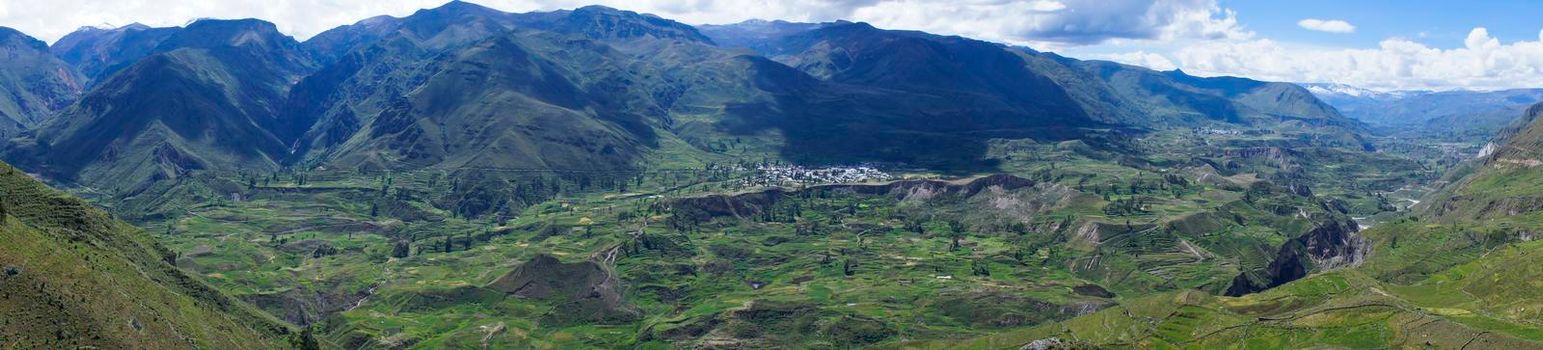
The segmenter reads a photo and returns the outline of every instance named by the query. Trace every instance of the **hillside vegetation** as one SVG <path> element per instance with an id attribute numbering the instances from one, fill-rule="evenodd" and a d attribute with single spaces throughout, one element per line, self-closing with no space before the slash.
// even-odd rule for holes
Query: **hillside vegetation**
<path id="1" fill-rule="evenodd" d="M 861 348 L 1537 348 L 1541 341 L 1537 278 L 1543 128 L 1533 123 L 1543 106 L 1503 129 L 1479 159 L 1471 159 L 1483 142 L 1419 133 L 1395 133 L 1347 116 L 1303 86 L 1075 59 L 1018 46 L 854 23 L 753 22 L 696 27 L 656 16 L 598 6 L 547 12 L 509 13 L 457 1 L 401 17 L 375 16 L 298 41 L 261 19 L 203 19 L 178 28 L 83 29 L 46 48 L 22 39 L 27 75 L 62 67 L 78 94 L 54 94 L 56 81 L 31 79 L 24 97 L 59 96 L 6 137 L 0 155 L 15 165 L 0 178 L 7 244 L 1 250 L 0 347 L 437 349 L 442 348 L 828 349 Z M 47 189 L 32 176 L 84 199 Z"/>
<path id="2" fill-rule="evenodd" d="M 0 231 L 7 243 L 0 246 L 0 265 L 5 266 L 0 278 L 0 346 L 16 348 L 286 348 L 301 340 L 292 328 L 245 303 L 230 297 L 170 264 L 177 254 L 154 242 L 149 235 L 106 214 L 83 201 L 48 188 L 6 164 L 0 167 Z"/>

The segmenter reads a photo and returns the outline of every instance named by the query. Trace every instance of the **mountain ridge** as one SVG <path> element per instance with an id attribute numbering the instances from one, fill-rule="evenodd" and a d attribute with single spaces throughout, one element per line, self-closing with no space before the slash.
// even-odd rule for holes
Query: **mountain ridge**
<path id="1" fill-rule="evenodd" d="M 292 80 L 312 68 L 295 41 L 279 33 L 271 23 L 254 20 L 201 20 L 163 39 L 150 54 L 100 83 L 57 118 L 33 131 L 33 138 L 8 150 L 16 159 L 66 181 L 100 185 L 103 181 L 120 181 L 131 186 L 155 179 L 170 179 L 198 169 L 227 169 L 270 170 L 279 168 L 277 160 L 287 155 L 289 147 L 275 112 Z"/>
<path id="2" fill-rule="evenodd" d="M 65 62 L 53 56 L 45 43 L 12 28 L 0 27 L 0 139 L 8 138 L 45 122 L 76 99 L 84 90 L 85 78 Z"/>

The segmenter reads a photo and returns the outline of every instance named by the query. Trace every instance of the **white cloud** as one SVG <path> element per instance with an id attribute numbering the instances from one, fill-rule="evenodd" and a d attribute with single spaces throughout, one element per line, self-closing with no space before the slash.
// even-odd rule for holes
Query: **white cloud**
<path id="1" fill-rule="evenodd" d="M 1298 26 L 1309 30 L 1332 33 L 1355 33 L 1356 27 L 1348 22 L 1341 20 L 1326 20 L 1310 18 L 1298 21 Z"/>
<path id="2" fill-rule="evenodd" d="M 368 17 L 385 14 L 406 15 L 419 8 L 434 7 L 442 4 L 445 0 L 393 0 L 371 1 L 336 0 L 224 0 L 220 1 L 200 0 L 0 0 L 0 7 L 10 7 L 5 11 L 0 11 L 0 25 L 10 26 L 45 41 L 52 42 L 82 26 L 116 27 L 136 22 L 159 27 L 180 26 L 199 18 L 255 18 L 275 22 L 279 29 L 287 34 L 306 37 L 336 26 L 355 22 Z"/>
<path id="3" fill-rule="evenodd" d="M 1166 57 L 1160 54 L 1143 51 L 1135 51 L 1133 52 L 1103 54 L 1095 55 L 1091 58 L 1106 60 L 1127 64 L 1141 66 L 1156 70 L 1161 70 L 1165 71 L 1179 68 L 1176 64 Z"/>
<path id="4" fill-rule="evenodd" d="M 1171 59 L 1187 72 L 1199 75 L 1231 75 L 1278 81 L 1339 83 L 1379 90 L 1431 89 L 1436 90 L 1465 89 L 1488 90 L 1528 87 L 1543 87 L 1543 41 L 1525 41 L 1503 44 L 1481 27 L 1471 31 L 1460 48 L 1440 49 L 1406 39 L 1395 38 L 1382 41 L 1376 48 L 1360 49 L 1329 48 L 1286 44 L 1267 39 L 1201 42 L 1181 47 L 1171 53 Z"/>
<path id="5" fill-rule="evenodd" d="M 1040 1 L 1033 1 L 1028 8 L 1033 11 L 1048 12 L 1058 11 L 1066 8 L 1065 4 L 1059 1 L 1042 0 Z"/>

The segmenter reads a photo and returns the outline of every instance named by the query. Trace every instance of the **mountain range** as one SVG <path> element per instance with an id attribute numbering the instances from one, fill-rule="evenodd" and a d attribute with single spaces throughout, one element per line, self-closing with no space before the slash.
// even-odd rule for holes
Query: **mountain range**
<path id="1" fill-rule="evenodd" d="M 52 55 L 45 43 L 9 28 L 0 27 L 0 138 L 7 138 L 25 130 L 36 127 L 67 106 L 81 95 L 87 79 L 68 63 Z"/>
<path id="2" fill-rule="evenodd" d="M 65 88 L 29 83 L 39 96 L 55 96 L 41 110 L 15 118 L 27 134 L 7 147 L 8 158 L 25 168 L 71 182 L 98 186 L 108 179 L 121 186 L 204 170 L 262 172 L 303 165 L 370 170 L 480 167 L 555 170 L 585 169 L 623 173 L 651 167 L 644 159 L 671 139 L 693 142 L 749 137 L 780 140 L 772 157 L 812 163 L 884 162 L 939 169 L 978 169 L 992 166 L 983 156 L 985 138 L 1071 139 L 1082 128 L 1111 128 L 1133 132 L 1176 127 L 1339 129 L 1347 146 L 1360 146 L 1355 135 L 1363 128 L 1295 85 L 1230 78 L 1203 78 L 1099 61 L 1082 61 L 1027 49 L 963 38 L 875 28 L 863 23 L 788 24 L 776 31 L 759 22 L 697 28 L 654 16 L 592 6 L 569 11 L 511 14 L 459 1 L 404 17 L 376 17 L 331 30 L 300 43 L 258 20 L 201 20 L 183 28 L 83 29 L 54 44 L 55 59 L 37 43 L 13 46 L 32 49 L 42 58 L 30 69 L 61 71 L 80 90 L 78 99 Z M 745 47 L 743 37 L 756 37 L 759 44 Z"/>
<path id="3" fill-rule="evenodd" d="M 1471 275 L 1522 287 L 1537 275 L 1505 266 L 1536 266 L 1543 137 L 1539 91 L 1461 92 L 1379 92 L 1338 85 L 1284 83 L 1156 70 L 956 36 L 879 28 L 867 23 L 762 21 L 694 26 L 661 17 L 600 6 L 514 14 L 456 0 L 401 17 L 375 16 L 298 41 L 261 19 L 201 19 L 180 27 L 83 28 L 50 45 L 0 26 L 0 158 L 16 167 L 0 166 L 0 232 L 25 244 L 0 246 L 0 346 L 135 348 L 444 348 L 448 347 L 665 348 L 675 345 L 726 348 L 1016 348 L 1027 345 L 1158 348 L 1265 347 L 1533 346 L 1540 307 L 1524 288 L 1493 288 Z M 1435 166 L 1416 151 L 1448 144 L 1454 126 L 1460 142 L 1491 145 L 1484 153 Z M 47 188 L 45 181 L 91 201 Z"/>
<path id="4" fill-rule="evenodd" d="M 1414 133 L 1440 136 L 1450 141 L 1485 141 L 1514 120 L 1533 104 L 1543 100 L 1543 89 L 1518 89 L 1494 91 L 1374 91 L 1341 84 L 1301 84 L 1316 96 L 1351 118 L 1365 123 L 1380 134 L 1406 134 Z"/>

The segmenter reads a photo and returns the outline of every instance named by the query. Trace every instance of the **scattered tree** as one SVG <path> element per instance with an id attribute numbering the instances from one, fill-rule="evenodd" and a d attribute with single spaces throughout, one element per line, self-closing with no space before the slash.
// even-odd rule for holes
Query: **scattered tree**
<path id="1" fill-rule="evenodd" d="M 410 245 L 407 241 L 399 240 L 395 242 L 393 248 L 392 257 L 399 258 L 405 258 L 409 256 L 410 252 Z"/>

